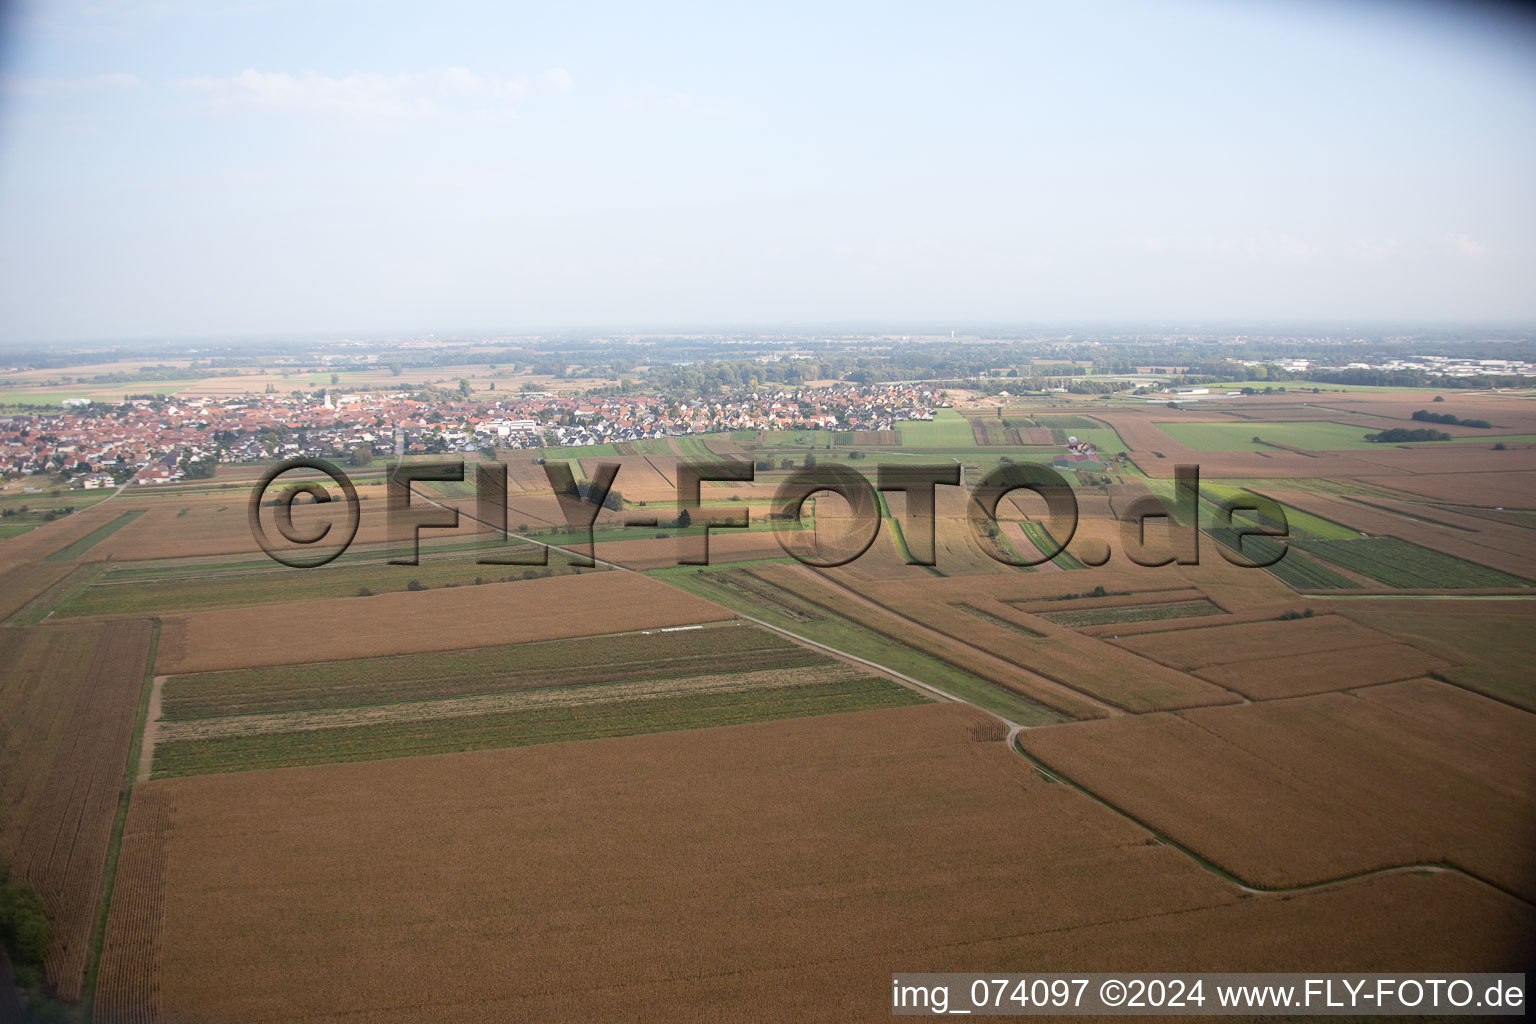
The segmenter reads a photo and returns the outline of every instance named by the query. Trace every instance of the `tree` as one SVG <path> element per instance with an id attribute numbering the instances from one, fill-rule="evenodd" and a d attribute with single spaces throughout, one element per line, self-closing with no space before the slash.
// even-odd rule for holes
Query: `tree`
<path id="1" fill-rule="evenodd" d="M 365 446 L 357 446 L 350 454 L 350 465 L 355 468 L 366 467 L 372 464 L 373 455 L 370 449 Z"/>
<path id="2" fill-rule="evenodd" d="M 330 376 L 330 381 L 331 385 L 335 385 L 339 384 L 339 375 L 336 373 L 332 373 Z"/>
<path id="3" fill-rule="evenodd" d="M 392 376 L 401 376 L 403 368 L 401 363 L 397 362 L 389 362 L 388 368 Z"/>
<path id="4" fill-rule="evenodd" d="M 691 516 L 688 510 L 685 508 L 680 511 L 675 524 L 678 529 L 687 529 L 691 524 Z"/>
<path id="5" fill-rule="evenodd" d="M 33 888 L 21 879 L 11 879 L 8 867 L 0 866 L 0 943 L 17 966 L 34 969 L 41 965 L 47 949 L 49 938 L 49 929 L 42 898 Z"/>
<path id="6" fill-rule="evenodd" d="M 464 398 L 469 398 L 472 393 L 472 387 L 467 379 L 461 378 L 458 385 L 459 394 Z"/>

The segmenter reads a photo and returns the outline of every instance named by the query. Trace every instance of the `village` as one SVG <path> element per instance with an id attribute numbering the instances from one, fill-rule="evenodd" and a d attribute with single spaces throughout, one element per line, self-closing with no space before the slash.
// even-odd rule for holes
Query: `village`
<path id="1" fill-rule="evenodd" d="M 414 391 L 338 393 L 336 389 L 223 398 L 181 396 L 127 398 L 120 404 L 73 402 L 61 411 L 24 411 L 0 416 L 0 471 L 9 479 L 53 472 L 88 490 L 128 483 L 157 484 L 210 475 L 217 463 L 253 463 L 293 457 L 332 458 L 464 453 L 490 448 L 574 447 L 713 432 L 805 429 L 888 430 L 900 421 L 929 419 L 945 400 L 937 389 L 911 384 L 837 384 L 824 387 L 749 393 L 718 399 L 629 396 L 563 396 L 529 391 L 511 399 L 448 398 Z"/>

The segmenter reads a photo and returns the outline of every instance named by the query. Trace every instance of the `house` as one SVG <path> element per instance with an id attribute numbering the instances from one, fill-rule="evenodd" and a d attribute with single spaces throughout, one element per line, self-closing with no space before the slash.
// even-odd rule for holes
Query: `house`
<path id="1" fill-rule="evenodd" d="M 81 478 L 81 486 L 85 489 L 97 489 L 113 486 L 114 480 L 110 475 L 102 473 L 89 473 Z"/>

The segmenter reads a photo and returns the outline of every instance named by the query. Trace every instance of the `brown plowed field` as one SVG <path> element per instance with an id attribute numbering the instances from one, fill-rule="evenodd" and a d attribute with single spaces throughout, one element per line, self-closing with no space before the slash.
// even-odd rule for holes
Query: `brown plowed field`
<path id="1" fill-rule="evenodd" d="M 157 667 L 168 674 L 454 649 L 531 640 L 558 639 L 721 620 L 734 616 L 731 611 L 633 573 L 611 570 L 513 583 L 377 595 L 366 600 L 349 598 L 190 613 L 165 617 Z"/>
<path id="2" fill-rule="evenodd" d="M 118 499 L 106 501 L 39 526 L 19 535 L 4 539 L 0 544 L 0 570 L 43 559 L 111 522 L 133 507 Z"/>
<path id="3" fill-rule="evenodd" d="M 1536 676 L 1530 669 L 1536 658 L 1536 602 L 1525 600 L 1413 600 L 1353 601 L 1336 602 L 1341 612 L 1360 623 L 1399 638 L 1456 664 L 1439 672 L 1446 680 L 1536 712 Z"/>
<path id="4" fill-rule="evenodd" d="M 1458 473 L 1405 476 L 1381 476 L 1371 479 L 1371 484 L 1456 505 L 1462 504 L 1519 509 L 1536 509 L 1536 477 L 1528 473 L 1500 473 Z"/>
<path id="5" fill-rule="evenodd" d="M 1390 642 L 1392 638 L 1376 631 L 1367 629 L 1344 617 L 1324 615 L 1303 619 L 1177 630 L 1159 634 L 1149 634 L 1113 641 L 1121 647 L 1138 653 L 1159 663 L 1184 669 L 1194 669 L 1214 664 L 1238 661 L 1257 661 L 1323 651 L 1346 651 Z"/>
<path id="6" fill-rule="evenodd" d="M 1114 804 L 1256 886 L 1292 886 L 1400 864 L 1449 862 L 1531 899 L 1536 893 L 1536 716 L 1438 682 L 1421 680 L 1341 694 L 1035 729 L 1021 736 L 1025 749 Z"/>
<path id="7" fill-rule="evenodd" d="M 150 898 L 124 903 L 112 933 L 159 940 L 147 956 L 104 958 L 101 989 L 130 1010 L 109 1020 L 147 1020 L 132 1009 L 161 1007 L 166 1020 L 306 1019 L 383 1021 L 889 1019 L 889 973 L 917 964 L 932 970 L 1311 970 L 1501 969 L 1533 925 L 1529 907 L 1453 875 L 1390 876 L 1291 897 L 1240 897 L 1229 884 L 1069 787 L 1045 782 L 1002 743 L 975 741 L 979 715 L 951 704 L 816 719 L 505 751 L 151 782 L 138 789 L 123 860 L 152 859 L 163 841 L 163 914 L 156 925 Z M 138 822 L 138 802 L 157 792 L 176 804 L 170 835 Z"/>
<path id="8" fill-rule="evenodd" d="M 1197 670 L 1194 674 L 1237 691 L 1253 699 L 1271 699 L 1320 693 L 1406 680 L 1448 668 L 1448 663 L 1409 645 L 1390 643 L 1376 646 L 1352 648 L 1346 654 L 1334 650 L 1210 665 Z"/>
<path id="9" fill-rule="evenodd" d="M 0 621 L 8 618 L 76 568 L 72 563 L 60 561 L 22 564 L 10 568 L 0 569 Z"/>
<path id="10" fill-rule="evenodd" d="M 7 810 L 0 822 L 0 858 L 42 895 L 50 922 L 51 940 L 45 962 L 48 979 L 64 1000 L 79 1000 L 114 816 L 125 774 L 128 750 L 144 678 L 151 633 L 148 621 L 119 621 L 95 626 L 65 626 L 0 630 L 0 722 L 0 806 Z"/>
<path id="11" fill-rule="evenodd" d="M 1039 638 L 977 620 L 962 610 L 935 607 L 935 589 L 922 584 L 888 585 L 865 594 L 837 587 L 836 578 L 774 565 L 754 568 L 753 573 L 803 593 L 823 592 L 816 600 L 828 602 L 846 613 L 855 595 L 899 617 L 877 628 L 897 641 L 912 644 L 929 629 L 943 632 L 945 653 L 933 652 L 959 666 L 975 672 L 979 662 L 977 651 L 1002 660 L 1026 672 L 1129 711 L 1142 711 L 1235 702 L 1240 698 L 1208 682 L 1152 662 L 1034 616 L 1010 616 L 979 602 L 981 589 L 944 588 L 1000 619 L 1020 623 L 1043 637 Z M 1065 702 L 1026 679 L 1021 681 L 1032 697 L 1077 717 L 1085 717 L 1081 702 Z"/>

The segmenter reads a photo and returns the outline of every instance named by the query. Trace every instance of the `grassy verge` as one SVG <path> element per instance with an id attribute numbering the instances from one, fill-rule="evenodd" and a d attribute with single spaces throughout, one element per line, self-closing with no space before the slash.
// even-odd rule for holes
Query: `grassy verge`
<path id="1" fill-rule="evenodd" d="M 688 592 L 755 617 L 780 628 L 924 682 L 1022 724 L 1053 724 L 1069 717 L 1009 691 L 960 668 L 856 622 L 817 602 L 809 615 L 798 617 L 789 608 L 804 609 L 811 602 L 786 590 L 784 598 L 771 603 L 756 593 L 720 579 L 721 568 L 683 568 L 661 570 L 652 574 Z"/>
<path id="2" fill-rule="evenodd" d="M 45 560 L 54 561 L 73 560 L 98 543 L 116 532 L 141 515 L 145 510 L 140 509 L 126 512 L 83 537 L 47 556 Z"/>

